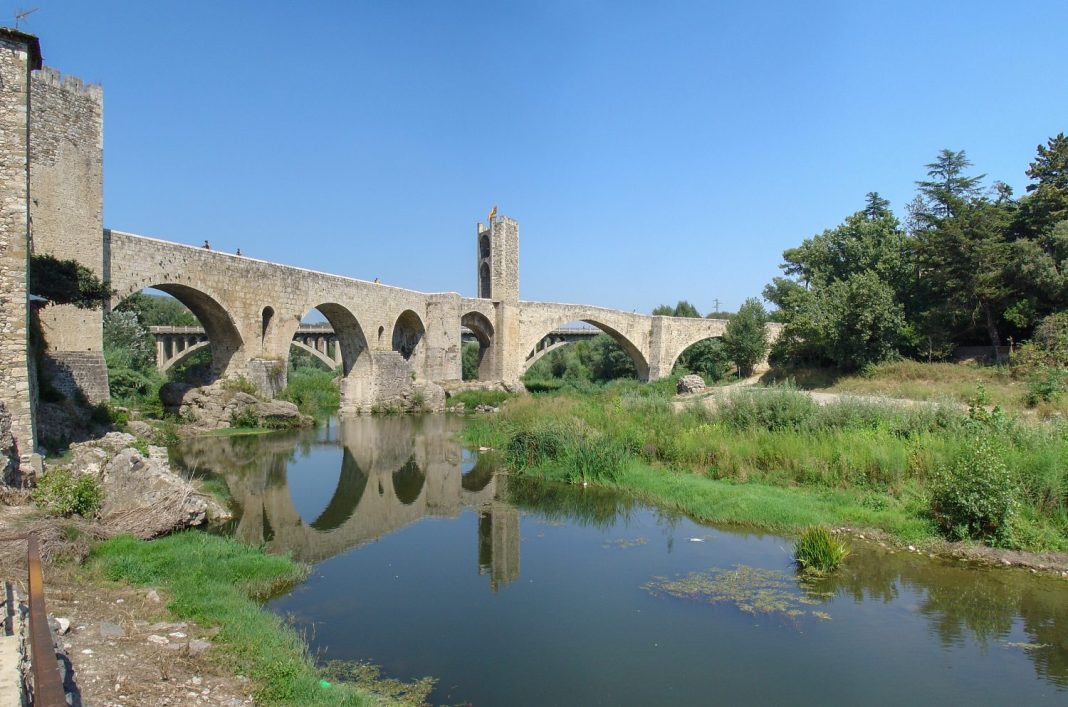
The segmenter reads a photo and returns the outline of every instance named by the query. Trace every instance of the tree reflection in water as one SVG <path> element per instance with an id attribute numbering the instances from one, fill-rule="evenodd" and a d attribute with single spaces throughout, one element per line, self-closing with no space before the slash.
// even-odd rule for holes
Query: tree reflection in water
<path id="1" fill-rule="evenodd" d="M 839 572 L 812 582 L 814 589 L 852 597 L 855 601 L 872 600 L 888 602 L 898 599 L 904 587 L 920 596 L 918 612 L 927 618 L 930 631 L 946 646 L 958 645 L 969 637 L 987 648 L 1021 650 L 1010 639 L 1017 621 L 1028 638 L 1026 651 L 1039 676 L 1059 686 L 1068 686 L 1068 603 L 1063 580 L 1029 575 L 1019 570 L 987 569 L 966 565 L 956 561 L 938 561 L 905 553 L 865 547 L 853 553 Z"/>

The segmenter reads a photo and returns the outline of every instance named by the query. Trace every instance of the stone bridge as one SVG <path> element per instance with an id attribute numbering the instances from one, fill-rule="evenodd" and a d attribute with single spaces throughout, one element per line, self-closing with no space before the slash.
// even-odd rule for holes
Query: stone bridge
<path id="1" fill-rule="evenodd" d="M 163 368 L 201 348 L 211 349 L 213 372 L 218 376 L 246 376 L 271 396 L 286 384 L 286 365 L 291 345 L 307 350 L 330 366 L 341 365 L 343 412 L 364 412 L 377 402 L 400 396 L 413 381 L 453 382 L 461 378 L 461 345 L 466 337 L 480 342 L 480 379 L 515 384 L 529 365 L 554 348 L 597 333 L 563 327 L 580 320 L 611 336 L 630 355 L 642 380 L 655 380 L 670 374 L 677 357 L 689 346 L 705 338 L 723 336 L 726 320 L 654 316 L 585 305 L 522 301 L 518 299 L 518 275 L 501 283 L 491 276 L 490 283 L 503 299 L 469 298 L 453 293 L 426 293 L 179 244 L 108 229 L 104 235 L 107 272 L 118 301 L 147 287 L 162 290 L 185 303 L 204 327 L 156 329 Z M 478 234 L 504 240 L 517 252 L 519 227 L 512 219 L 498 218 L 489 229 L 480 225 Z M 311 310 L 318 310 L 329 324 L 317 327 L 300 324 Z M 490 241 L 490 259 L 498 250 Z"/>
<path id="2" fill-rule="evenodd" d="M 343 412 L 367 411 L 377 402 L 399 397 L 415 381 L 452 382 L 461 379 L 461 346 L 466 337 L 480 342 L 480 379 L 515 384 L 529 365 L 556 347 L 596 334 L 591 331 L 564 328 L 567 323 L 582 321 L 611 336 L 630 356 L 642 380 L 656 380 L 669 374 L 677 358 L 690 344 L 725 333 L 726 320 L 654 316 L 585 305 L 519 301 L 517 272 L 511 281 L 489 280 L 503 299 L 469 298 L 453 293 L 426 293 L 110 230 L 104 233 L 107 272 L 118 301 L 147 287 L 161 290 L 184 302 L 203 325 L 203 329 L 157 331 L 164 342 L 157 347 L 164 368 L 201 347 L 211 349 L 212 368 L 217 377 L 244 375 L 270 396 L 284 388 L 290 346 L 305 349 L 331 367 L 341 365 Z M 506 240 L 518 251 L 517 222 L 499 217 L 489 229 L 480 225 L 479 234 Z M 300 324 L 312 310 L 318 310 L 329 324 L 317 327 Z M 769 325 L 773 339 L 778 327 Z M 491 243 L 490 258 L 498 250 Z"/>
<path id="3" fill-rule="evenodd" d="M 102 351 L 102 311 L 52 304 L 39 311 L 45 349 L 38 358 L 31 352 L 28 263 L 30 254 L 75 260 L 109 283 L 115 293 L 110 306 L 147 287 L 173 295 L 197 315 L 204 334 L 186 333 L 182 349 L 210 348 L 214 377 L 245 376 L 271 397 L 286 386 L 287 361 L 294 342 L 341 366 L 342 412 L 357 412 L 411 394 L 414 385 L 461 380 L 461 349 L 465 330 L 479 342 L 479 379 L 514 385 L 532 361 L 569 337 L 552 340 L 551 333 L 571 321 L 584 321 L 605 331 L 627 351 L 644 381 L 667 376 L 682 350 L 696 341 L 723 333 L 724 321 L 649 316 L 594 306 L 519 301 L 519 231 L 517 222 L 504 216 L 478 225 L 473 243 L 475 298 L 451 293 L 428 293 L 294 267 L 103 228 L 103 89 L 42 66 L 38 38 L 0 27 L 0 202 L 10 206 L 0 217 L 0 294 L 7 303 L 0 327 L 0 396 L 10 412 L 19 462 L 31 461 L 36 445 L 37 360 L 55 390 L 99 403 L 109 397 L 107 372 Z M 327 319 L 335 344 L 327 354 L 321 340 L 301 336 L 300 322 L 315 308 Z M 769 324 L 772 339 L 779 329 Z"/>

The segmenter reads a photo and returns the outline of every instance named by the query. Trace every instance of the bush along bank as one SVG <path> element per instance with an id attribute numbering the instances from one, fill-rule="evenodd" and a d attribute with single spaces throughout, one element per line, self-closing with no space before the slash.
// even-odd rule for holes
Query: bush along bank
<path id="1" fill-rule="evenodd" d="M 706 520 L 748 524 L 792 533 L 816 523 L 879 529 L 906 543 L 929 543 L 941 538 L 976 541 L 997 547 L 1039 551 L 1068 551 L 1068 425 L 1032 424 L 978 406 L 967 412 L 935 406 L 899 407 L 852 401 L 819 407 L 804 394 L 789 388 L 738 392 L 726 397 L 713 412 L 697 405 L 678 413 L 672 412 L 668 385 L 617 384 L 582 395 L 567 394 L 526 398 L 510 402 L 499 416 L 471 420 L 463 433 L 469 443 L 501 449 L 514 472 L 565 482 L 615 487 Z"/>

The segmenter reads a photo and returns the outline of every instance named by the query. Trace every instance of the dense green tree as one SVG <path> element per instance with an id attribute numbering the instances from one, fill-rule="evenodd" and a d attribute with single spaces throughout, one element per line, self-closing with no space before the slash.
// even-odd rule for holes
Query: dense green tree
<path id="1" fill-rule="evenodd" d="M 478 380 L 479 358 L 480 346 L 478 342 L 472 341 L 463 344 L 461 353 L 462 375 L 462 380 Z"/>
<path id="2" fill-rule="evenodd" d="M 710 382 L 719 381 L 731 370 L 731 358 L 722 340 L 717 338 L 710 338 L 698 342 L 688 347 L 679 357 L 675 367 L 700 375 Z"/>
<path id="3" fill-rule="evenodd" d="M 601 334 L 592 339 L 583 350 L 582 360 L 589 370 L 593 379 L 597 381 L 606 381 L 621 378 L 637 378 L 637 370 L 629 355 L 609 335 Z"/>
<path id="4" fill-rule="evenodd" d="M 103 347 L 104 355 L 109 367 L 114 369 L 121 368 L 133 369 L 144 372 L 155 367 L 155 347 L 152 337 L 133 312 L 114 311 L 106 314 L 103 321 Z"/>
<path id="5" fill-rule="evenodd" d="M 1051 233 L 1055 225 L 1068 220 L 1068 137 L 1061 133 L 1047 141 L 1047 145 L 1038 145 L 1036 158 L 1030 165 L 1026 173 L 1033 182 L 1026 187 L 1027 195 L 1022 201 L 1020 217 L 1025 229 L 1030 232 L 1032 237 L 1042 241 Z"/>
<path id="6" fill-rule="evenodd" d="M 660 305 L 653 309 L 652 313 L 653 315 L 682 317 L 701 318 L 701 314 L 692 304 L 685 300 L 680 300 L 674 307 L 667 305 Z"/>
<path id="7" fill-rule="evenodd" d="M 824 290 L 821 308 L 826 314 L 822 321 L 826 354 L 834 364 L 843 369 L 855 369 L 896 357 L 901 348 L 906 325 L 903 307 L 896 297 L 893 289 L 873 271 L 851 275 L 847 280 L 837 281 Z"/>
<path id="8" fill-rule="evenodd" d="M 1039 144 L 1035 161 L 1031 164 L 1026 174 L 1034 181 L 1027 186 L 1027 193 L 1019 202 L 1011 229 L 1013 251 L 1011 255 L 1013 286 L 1016 291 L 1016 301 L 1006 310 L 1005 319 L 1018 328 L 1027 328 L 1043 316 L 1068 308 L 1068 138 L 1062 133 L 1050 139 L 1045 147 Z"/>
<path id="9" fill-rule="evenodd" d="M 1003 190 L 996 201 L 980 193 L 979 182 L 982 177 L 967 177 L 962 172 L 971 164 L 963 152 L 943 150 L 938 161 L 927 166 L 930 180 L 918 182 L 923 206 L 914 208 L 919 269 L 928 312 L 925 318 L 928 330 L 943 330 L 948 323 L 957 336 L 978 323 L 984 328 L 992 346 L 1000 346 L 1003 314 L 1015 301 L 1011 280 L 1013 269 L 1009 230 L 1016 206 Z"/>
<path id="10" fill-rule="evenodd" d="M 767 316 L 764 308 L 759 299 L 749 298 L 743 303 L 738 312 L 728 323 L 723 339 L 727 353 L 738 368 L 740 375 L 745 376 L 751 375 L 754 368 L 765 356 L 768 350 L 767 334 L 765 327 Z"/>
<path id="11" fill-rule="evenodd" d="M 982 189 L 981 184 L 986 175 L 968 176 L 963 173 L 973 164 L 967 159 L 965 151 L 955 151 L 942 149 L 935 161 L 926 165 L 928 179 L 916 182 L 920 192 L 918 202 L 913 202 L 912 208 L 914 217 L 918 219 L 918 224 L 953 217 L 958 207 L 980 197 Z"/>
<path id="12" fill-rule="evenodd" d="M 200 326 L 199 321 L 185 305 L 175 298 L 164 295 L 153 295 L 140 292 L 130 295 L 115 307 L 115 311 L 123 311 L 134 312 L 145 327 L 156 326 Z"/>
<path id="13" fill-rule="evenodd" d="M 909 205 L 907 228 L 901 228 L 884 199 L 870 192 L 865 207 L 843 223 L 784 252 L 783 275 L 765 287 L 764 296 L 778 308 L 774 315 L 785 325 L 774 354 L 775 358 L 854 367 L 902 353 L 925 352 L 932 356 L 947 353 L 955 346 L 987 340 L 996 347 L 1008 336 L 1016 340 L 1027 339 L 1041 318 L 1068 309 L 1068 138 L 1062 132 L 1039 147 L 1026 175 L 1032 180 L 1024 197 L 1016 201 L 1010 187 L 998 181 L 985 188 L 983 175 L 974 175 L 965 151 L 942 150 L 926 168 L 926 179 L 917 181 L 918 195 Z"/>
<path id="14" fill-rule="evenodd" d="M 54 304 L 71 304 L 79 308 L 88 309 L 100 307 L 112 294 L 111 289 L 107 283 L 103 282 L 88 268 L 73 260 L 60 260 L 51 255 L 33 255 L 30 262 L 29 285 L 30 293 L 44 298 Z"/>
<path id="15" fill-rule="evenodd" d="M 860 359 L 880 360 L 890 354 L 881 347 L 891 341 L 896 354 L 912 337 L 902 312 L 920 307 L 916 297 L 915 240 L 902 229 L 886 200 L 872 191 L 866 197 L 865 208 L 849 216 L 838 226 L 803 242 L 799 247 L 785 251 L 782 268 L 788 277 L 777 278 L 764 290 L 764 297 L 778 307 L 778 317 L 786 326 L 776 346 L 776 357 L 813 363 L 831 362 L 852 367 Z M 866 297 L 882 303 L 888 293 L 894 306 L 880 308 L 873 318 L 852 320 L 841 311 L 840 303 Z M 879 342 L 879 346 L 870 356 L 844 351 L 839 343 L 848 335 L 860 333 L 863 341 Z M 884 326 L 897 326 L 893 333 L 884 331 Z M 865 321 L 870 330 L 858 332 L 857 327 L 864 329 Z"/>

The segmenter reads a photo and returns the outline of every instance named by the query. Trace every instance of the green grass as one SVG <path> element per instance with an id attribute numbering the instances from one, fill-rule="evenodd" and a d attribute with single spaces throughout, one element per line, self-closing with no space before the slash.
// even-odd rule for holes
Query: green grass
<path id="1" fill-rule="evenodd" d="M 331 415 L 340 408 L 340 390 L 335 372 L 311 367 L 296 367 L 289 371 L 287 387 L 280 397 L 296 404 L 302 413 L 317 418 Z"/>
<path id="2" fill-rule="evenodd" d="M 303 640 L 281 618 L 263 610 L 258 603 L 290 587 L 305 575 L 307 568 L 284 557 L 268 555 L 262 551 L 226 538 L 190 531 L 149 542 L 120 536 L 95 547 L 89 567 L 99 570 L 107 579 L 166 588 L 173 598 L 168 607 L 175 616 L 208 627 L 217 626 L 220 630 L 214 638 L 216 658 L 231 670 L 253 679 L 257 704 L 278 705 L 363 705 L 378 704 L 373 695 L 336 682 L 329 688 L 320 687 L 321 674 L 309 656 Z"/>
<path id="3" fill-rule="evenodd" d="M 467 410 L 472 410 L 477 406 L 481 404 L 498 407 L 506 401 L 515 398 L 515 394 L 499 390 L 465 390 L 457 393 L 449 397 L 447 404 L 451 406 L 462 403 Z"/>
<path id="4" fill-rule="evenodd" d="M 760 528 L 785 533 L 795 533 L 811 525 L 824 524 L 880 529 L 904 542 L 921 543 L 934 539 L 935 528 L 932 522 L 916 514 L 909 513 L 907 501 L 896 502 L 885 508 L 872 507 L 868 493 L 859 491 L 797 487 L 787 488 L 755 482 L 740 484 L 729 481 L 710 479 L 689 472 L 654 468 L 641 462 L 631 462 L 617 481 L 606 485 L 632 494 L 644 501 L 682 512 L 699 520 Z"/>
<path id="5" fill-rule="evenodd" d="M 627 491 L 654 503 L 680 509 L 700 519 L 753 525 L 791 532 L 818 523 L 878 528 L 908 543 L 938 539 L 939 527 L 932 512 L 931 491 L 940 470 L 968 454 L 982 438 L 996 440 L 999 457 L 1012 472 L 1019 513 L 1013 515 L 1014 526 L 998 543 L 1027 550 L 1068 550 L 1068 439 L 1062 426 L 1022 423 L 1012 418 L 978 411 L 974 416 L 952 407 L 905 408 L 853 401 L 827 406 L 812 405 L 800 392 L 788 390 L 741 392 L 714 412 L 696 405 L 676 414 L 665 391 L 641 391 L 625 386 L 603 387 L 587 395 L 558 394 L 513 400 L 498 416 L 471 421 L 463 433 L 467 442 L 504 451 L 509 465 L 519 473 L 557 481 L 603 485 Z"/>
<path id="6" fill-rule="evenodd" d="M 822 526 L 814 526 L 804 530 L 797 539 L 794 549 L 796 563 L 804 570 L 814 574 L 824 574 L 838 569 L 849 553 L 849 549 L 826 528 Z"/>

